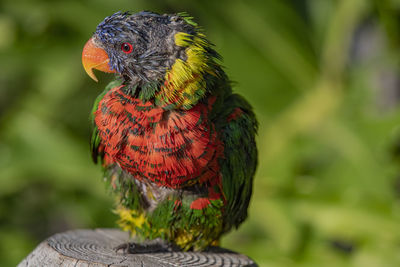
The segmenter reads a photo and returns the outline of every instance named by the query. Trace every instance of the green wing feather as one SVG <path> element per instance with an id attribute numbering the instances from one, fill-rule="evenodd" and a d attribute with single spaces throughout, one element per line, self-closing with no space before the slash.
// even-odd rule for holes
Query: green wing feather
<path id="1" fill-rule="evenodd" d="M 247 215 L 247 210 L 252 192 L 253 179 L 257 164 L 257 149 L 255 141 L 258 125 L 254 114 L 251 107 L 244 98 L 236 94 L 231 94 L 224 102 L 223 106 L 225 122 L 220 122 L 219 132 L 224 145 L 224 150 L 225 158 L 220 160 L 220 164 L 223 177 L 223 190 L 227 202 L 224 213 L 225 214 L 224 231 L 228 231 L 232 226 L 236 227 L 246 219 Z"/>

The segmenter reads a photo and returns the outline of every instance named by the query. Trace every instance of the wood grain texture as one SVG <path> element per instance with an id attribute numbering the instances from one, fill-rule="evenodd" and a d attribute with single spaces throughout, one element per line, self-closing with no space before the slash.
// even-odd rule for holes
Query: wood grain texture
<path id="1" fill-rule="evenodd" d="M 21 262 L 18 266 L 72 266 L 76 267 L 101 266 L 141 266 L 145 267 L 164 266 L 257 266 L 251 259 L 246 256 L 221 248 L 216 248 L 206 252 L 166 252 L 131 254 L 125 254 L 117 253 L 114 249 L 116 246 L 129 241 L 128 234 L 119 230 L 113 229 L 98 229 L 94 230 L 75 230 L 57 234 L 44 241 Z"/>

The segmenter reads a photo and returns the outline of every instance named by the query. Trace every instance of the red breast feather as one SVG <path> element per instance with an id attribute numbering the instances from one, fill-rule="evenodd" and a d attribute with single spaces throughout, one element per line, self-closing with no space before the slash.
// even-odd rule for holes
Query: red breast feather
<path id="1" fill-rule="evenodd" d="M 132 174 L 136 179 L 148 179 L 159 185 L 176 188 L 196 183 L 202 183 L 211 179 L 219 180 L 219 172 L 218 159 L 223 155 L 223 146 L 219 141 L 213 125 L 208 120 L 208 110 L 207 105 L 200 103 L 189 110 L 182 111 L 176 110 L 168 111 L 156 106 L 151 102 L 142 103 L 142 101 L 125 94 L 120 86 L 109 91 L 100 102 L 95 115 L 95 122 L 98 128 L 105 154 L 105 163 L 108 164 L 116 162 L 125 170 Z"/>

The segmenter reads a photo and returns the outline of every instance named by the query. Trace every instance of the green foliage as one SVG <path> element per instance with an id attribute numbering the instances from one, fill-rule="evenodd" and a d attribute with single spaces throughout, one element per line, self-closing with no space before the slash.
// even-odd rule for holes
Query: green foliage
<path id="1" fill-rule="evenodd" d="M 398 16 L 400 6 L 397 1 L 329 0 L 294 1 L 290 0 L 218 1 L 145 0 L 89 1 L 19 1 L 3 0 L 0 6 L 0 266 L 14 266 L 42 240 L 51 234 L 68 229 L 90 227 L 114 227 L 115 216 L 111 211 L 113 198 L 105 189 L 100 168 L 91 162 L 89 145 L 90 133 L 89 115 L 95 98 L 113 77 L 99 72 L 100 84 L 95 84 L 84 72 L 80 60 L 81 50 L 98 23 L 106 16 L 118 10 L 151 10 L 163 13 L 186 11 L 200 25 L 223 57 L 230 79 L 237 81 L 233 89 L 247 98 L 253 106 L 260 123 L 258 142 L 260 159 L 248 219 L 238 231 L 228 234 L 222 245 L 251 256 L 262 266 L 399 266 L 400 222 L 400 148 L 400 116 L 398 83 L 400 42 Z"/>

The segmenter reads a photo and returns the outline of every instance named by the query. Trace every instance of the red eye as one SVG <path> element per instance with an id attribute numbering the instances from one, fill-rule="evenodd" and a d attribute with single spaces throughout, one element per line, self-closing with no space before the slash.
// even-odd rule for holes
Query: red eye
<path id="1" fill-rule="evenodd" d="M 133 50 L 133 46 L 129 43 L 126 42 L 122 44 L 121 47 L 122 51 L 127 54 L 131 53 Z"/>

